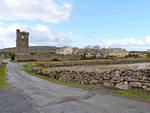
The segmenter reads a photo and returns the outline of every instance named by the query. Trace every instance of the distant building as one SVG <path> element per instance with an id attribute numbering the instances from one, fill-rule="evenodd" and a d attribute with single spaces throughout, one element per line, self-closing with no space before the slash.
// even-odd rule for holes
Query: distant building
<path id="1" fill-rule="evenodd" d="M 113 56 L 120 57 L 124 57 L 128 55 L 128 51 L 124 49 L 118 48 L 114 48 L 108 47 L 110 48 L 103 48 L 100 50 L 101 54 L 102 57 Z"/>
<path id="2" fill-rule="evenodd" d="M 56 50 L 56 54 L 61 54 L 65 55 L 68 54 L 72 55 L 73 53 L 73 48 L 72 48 L 68 46 L 63 46 L 65 47 L 60 48 L 62 49 Z"/>

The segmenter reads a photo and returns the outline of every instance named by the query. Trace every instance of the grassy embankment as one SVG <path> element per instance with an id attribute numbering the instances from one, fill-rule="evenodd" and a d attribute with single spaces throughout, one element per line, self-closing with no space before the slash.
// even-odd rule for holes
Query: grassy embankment
<path id="1" fill-rule="evenodd" d="M 8 84 L 6 82 L 5 71 L 6 65 L 7 64 L 3 63 L 3 68 L 0 68 L 0 88 L 3 88 L 8 89 Z"/>
<path id="2" fill-rule="evenodd" d="M 118 94 L 124 96 L 132 97 L 136 97 L 150 100 L 150 92 L 145 91 L 142 89 L 131 89 L 127 90 L 121 90 L 112 92 L 112 94 Z"/>
<path id="3" fill-rule="evenodd" d="M 25 65 L 24 66 L 24 71 L 34 76 L 47 80 L 53 82 L 61 83 L 70 85 L 74 85 L 80 87 L 88 88 L 89 89 L 98 88 L 101 86 L 97 85 L 82 85 L 77 83 L 71 82 L 66 82 L 56 79 L 54 79 L 46 77 L 39 75 L 33 73 L 28 71 L 29 65 L 32 65 L 30 63 Z"/>

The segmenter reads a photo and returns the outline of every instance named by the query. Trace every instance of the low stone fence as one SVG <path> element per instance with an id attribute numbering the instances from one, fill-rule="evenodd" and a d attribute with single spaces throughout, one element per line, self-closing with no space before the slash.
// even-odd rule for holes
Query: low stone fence
<path id="1" fill-rule="evenodd" d="M 55 67 L 68 66 L 83 65 L 91 65 L 98 64 L 96 65 L 101 64 L 103 64 L 101 65 L 106 64 L 119 64 L 124 63 L 122 64 L 132 63 L 136 63 L 140 62 L 138 63 L 143 62 L 150 62 L 149 60 L 141 59 L 137 59 L 135 60 L 131 59 L 129 60 L 121 60 L 115 61 L 117 60 L 111 61 L 97 61 L 99 60 L 95 61 L 77 61 L 69 62 L 55 63 L 44 64 L 44 65 L 46 68 Z"/>
<path id="2" fill-rule="evenodd" d="M 4 54 L 0 55 L 0 68 L 3 67 L 3 61 L 2 61 L 4 57 Z"/>
<path id="3" fill-rule="evenodd" d="M 150 91 L 150 69 L 136 69 L 138 70 L 130 69 L 115 69 L 107 71 L 101 72 L 91 72 L 79 71 L 75 71 L 63 70 L 59 72 L 55 71 L 48 72 L 44 72 L 42 69 L 38 69 L 33 66 L 30 66 L 28 70 L 33 73 L 38 74 L 42 76 L 45 76 L 50 78 L 57 79 L 67 82 L 73 82 L 86 85 L 97 84 L 98 84 L 110 87 L 115 87 L 121 89 L 139 88 L 141 88 L 147 91 Z"/>
<path id="4" fill-rule="evenodd" d="M 49 61 L 55 59 L 62 61 L 69 60 L 80 60 L 81 58 L 81 56 L 79 55 L 62 55 L 54 54 L 48 55 L 34 54 L 15 54 L 14 62 L 15 61 L 29 60 L 44 61 Z"/>
<path id="5" fill-rule="evenodd" d="M 7 57 L 11 55 L 11 53 L 12 53 L 14 52 L 5 50 L 4 52 L 4 50 L 0 52 L 5 55 L 3 56 L 6 57 Z"/>

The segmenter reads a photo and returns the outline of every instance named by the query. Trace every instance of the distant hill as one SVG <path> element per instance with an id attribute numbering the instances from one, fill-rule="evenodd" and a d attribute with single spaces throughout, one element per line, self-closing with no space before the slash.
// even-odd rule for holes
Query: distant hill
<path id="1" fill-rule="evenodd" d="M 61 48 L 62 47 L 50 46 L 29 46 L 29 51 L 56 51 L 56 50 Z M 8 48 L 0 49 L 0 51 L 5 50 L 11 51 L 15 51 L 15 48 L 17 47 L 11 47 L 13 48 Z"/>

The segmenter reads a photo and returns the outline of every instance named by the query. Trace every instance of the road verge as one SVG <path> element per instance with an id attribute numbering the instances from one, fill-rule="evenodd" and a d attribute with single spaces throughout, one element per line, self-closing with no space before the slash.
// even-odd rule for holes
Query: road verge
<path id="1" fill-rule="evenodd" d="M 128 89 L 130 90 L 125 90 L 113 91 L 112 94 L 118 94 L 124 96 L 132 97 L 136 97 L 144 99 L 150 100 L 150 92 L 145 91 L 142 89 Z"/>
<path id="2" fill-rule="evenodd" d="M 3 88 L 8 89 L 8 85 L 9 86 L 6 79 L 5 75 L 5 71 L 6 65 L 7 64 L 3 63 L 3 67 L 1 68 L 0 69 L 0 88 Z"/>

